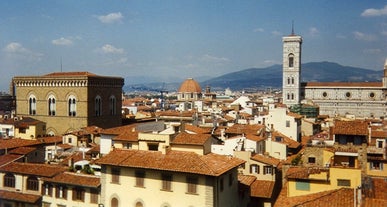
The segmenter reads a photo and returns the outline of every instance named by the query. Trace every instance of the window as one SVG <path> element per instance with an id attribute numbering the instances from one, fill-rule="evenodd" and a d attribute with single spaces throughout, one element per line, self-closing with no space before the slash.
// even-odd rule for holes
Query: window
<path id="1" fill-rule="evenodd" d="M 288 120 L 286 120 L 286 127 L 290 127 L 290 121 Z"/>
<path id="2" fill-rule="evenodd" d="M 50 196 L 50 198 L 53 194 L 52 195 L 53 191 L 53 186 L 50 184 L 46 184 L 44 185 L 43 186 L 42 191 L 43 193 L 41 194 L 48 196 Z"/>
<path id="3" fill-rule="evenodd" d="M 111 182 L 114 183 L 119 183 L 120 171 L 120 169 L 116 168 L 112 168 L 111 174 L 112 172 L 112 178 Z"/>
<path id="4" fill-rule="evenodd" d="M 42 202 L 42 207 L 50 207 L 51 205 L 51 203 L 46 202 Z"/>
<path id="5" fill-rule="evenodd" d="M 372 91 L 369 95 L 370 98 L 374 98 L 375 97 L 375 93 L 373 92 Z"/>
<path id="6" fill-rule="evenodd" d="M 264 168 L 264 172 L 262 173 L 267 174 L 273 174 L 273 171 L 272 166 L 264 166 L 263 170 Z"/>
<path id="7" fill-rule="evenodd" d="M 56 110 L 56 100 L 54 96 L 52 95 L 50 95 L 48 99 L 48 115 L 51 116 L 55 116 Z"/>
<path id="8" fill-rule="evenodd" d="M 90 203 L 98 203 L 98 199 L 99 201 L 98 197 L 99 193 L 98 189 L 90 189 Z"/>
<path id="9" fill-rule="evenodd" d="M 229 176 L 229 186 L 231 186 L 233 184 L 234 180 L 234 178 L 233 173 L 230 173 Z"/>
<path id="10" fill-rule="evenodd" d="M 351 185 L 351 184 L 350 180 L 346 179 L 337 179 L 337 186 L 343 186 L 350 187 Z"/>
<path id="11" fill-rule="evenodd" d="M 323 92 L 322 95 L 323 97 L 327 97 L 327 92 Z"/>
<path id="12" fill-rule="evenodd" d="M 379 148 L 384 148 L 384 140 L 376 140 L 376 147 Z"/>
<path id="13" fill-rule="evenodd" d="M 316 158 L 314 157 L 308 157 L 308 163 L 313 164 L 317 163 L 316 162 Z"/>
<path id="14" fill-rule="evenodd" d="M 296 180 L 296 190 L 298 190 L 309 191 L 310 189 L 310 183 L 308 181 L 302 180 Z"/>
<path id="15" fill-rule="evenodd" d="M 15 176 L 13 174 L 9 173 L 7 173 L 6 175 L 5 173 L 4 180 L 4 187 L 10 187 L 15 188 Z"/>
<path id="16" fill-rule="evenodd" d="M 101 97 L 99 96 L 98 95 L 95 99 L 95 116 L 101 116 L 102 114 L 102 106 Z"/>
<path id="17" fill-rule="evenodd" d="M 290 78 L 288 76 L 287 80 L 287 84 L 290 84 Z"/>
<path id="18" fill-rule="evenodd" d="M 153 151 L 158 151 L 158 144 L 154 144 L 150 143 L 148 145 L 148 150 Z"/>
<path id="19" fill-rule="evenodd" d="M 109 103 L 110 115 L 116 115 L 116 109 L 117 111 L 116 106 L 116 98 L 113 96 L 112 95 L 109 99 Z"/>
<path id="20" fill-rule="evenodd" d="M 295 55 L 291 54 L 289 56 L 289 67 L 294 67 L 294 56 Z"/>
<path id="21" fill-rule="evenodd" d="M 70 96 L 70 98 L 68 100 L 68 108 L 69 116 L 76 116 L 76 100 L 74 96 Z"/>
<path id="22" fill-rule="evenodd" d="M 197 192 L 198 178 L 196 177 L 187 177 L 187 193 L 194 194 L 198 193 Z"/>
<path id="23" fill-rule="evenodd" d="M 352 97 L 351 96 L 351 93 L 350 92 L 346 92 L 345 96 L 348 98 Z"/>
<path id="24" fill-rule="evenodd" d="M 250 173 L 253 174 L 259 174 L 259 166 L 257 164 L 253 164 L 251 165 L 250 166 Z"/>
<path id="25" fill-rule="evenodd" d="M 118 199 L 116 198 L 112 198 L 111 203 L 111 207 L 118 207 Z"/>
<path id="26" fill-rule="evenodd" d="M 135 171 L 136 182 L 135 186 L 138 187 L 144 187 L 144 183 L 145 173 L 144 171 Z"/>
<path id="27" fill-rule="evenodd" d="M 57 186 L 56 189 L 56 198 L 60 198 L 67 199 L 67 188 L 63 186 Z"/>
<path id="28" fill-rule="evenodd" d="M 80 201 L 84 201 L 85 195 L 85 190 L 81 188 L 73 188 L 73 197 L 72 195 L 73 200 Z"/>
<path id="29" fill-rule="evenodd" d="M 172 189 L 171 190 L 172 175 L 168 174 L 162 174 L 162 190 L 171 191 Z"/>
<path id="30" fill-rule="evenodd" d="M 288 92 L 287 97 L 287 99 L 290 100 L 290 94 Z"/>
<path id="31" fill-rule="evenodd" d="M 29 115 L 35 115 L 36 113 L 36 97 L 34 96 L 30 96 L 29 101 Z"/>
<path id="32" fill-rule="evenodd" d="M 379 170 L 383 171 L 383 163 L 382 163 L 379 161 L 371 161 L 370 164 L 370 170 Z"/>
<path id="33" fill-rule="evenodd" d="M 294 77 L 291 78 L 291 83 L 294 84 Z"/>
<path id="34" fill-rule="evenodd" d="M 27 180 L 27 190 L 29 190 L 38 191 L 39 189 L 39 182 L 37 178 L 38 177 L 33 176 L 32 177 L 28 177 Z"/>
<path id="35" fill-rule="evenodd" d="M 291 99 L 294 100 L 294 93 L 291 94 Z"/>
<path id="36" fill-rule="evenodd" d="M 135 205 L 135 207 L 143 207 L 143 206 L 142 202 L 137 202 Z"/>

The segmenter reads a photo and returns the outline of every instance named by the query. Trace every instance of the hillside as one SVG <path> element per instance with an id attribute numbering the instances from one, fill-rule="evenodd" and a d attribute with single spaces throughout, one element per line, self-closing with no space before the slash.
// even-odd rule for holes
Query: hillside
<path id="1" fill-rule="evenodd" d="M 250 68 L 231 73 L 225 74 L 221 76 L 205 80 L 206 81 L 199 81 L 202 79 L 194 78 L 198 80 L 203 89 L 207 86 L 209 86 L 214 90 L 222 90 L 226 88 L 229 88 L 233 90 L 250 89 L 264 89 L 269 87 L 274 88 L 282 88 L 282 65 L 274 65 L 266 68 Z M 383 70 L 374 71 L 374 70 L 355 67 L 345 66 L 331 62 L 312 62 L 308 63 L 302 64 L 302 82 L 370 82 L 381 81 L 383 74 Z M 157 91 L 163 89 L 171 91 L 177 90 L 183 80 L 180 82 L 174 82 L 164 80 L 160 81 L 156 81 L 125 85 L 124 91 L 145 90 Z M 170 80 L 177 80 L 176 77 Z"/>

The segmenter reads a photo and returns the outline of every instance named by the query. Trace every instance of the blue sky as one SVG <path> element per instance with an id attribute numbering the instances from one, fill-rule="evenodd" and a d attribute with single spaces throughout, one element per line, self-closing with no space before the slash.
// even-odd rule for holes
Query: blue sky
<path id="1" fill-rule="evenodd" d="M 330 61 L 345 65 L 382 70 L 387 56 L 387 1 L 327 0 L 294 1 L 280 0 L 164 0 L 155 1 L 139 0 L 106 1 L 98 0 L 52 0 L 42 1 L 21 0 L 19 1 L 0 1 L 0 67 L 2 75 L 0 79 L 0 90 L 7 91 L 12 76 L 29 75 L 42 75 L 48 73 L 61 71 L 87 71 L 101 75 L 109 75 L 126 77 L 133 76 L 153 76 L 169 82 L 182 78 L 205 76 L 216 76 L 253 67 L 263 67 L 282 63 L 282 36 L 290 34 L 293 20 L 295 32 L 303 37 L 303 62 L 322 61 Z"/>

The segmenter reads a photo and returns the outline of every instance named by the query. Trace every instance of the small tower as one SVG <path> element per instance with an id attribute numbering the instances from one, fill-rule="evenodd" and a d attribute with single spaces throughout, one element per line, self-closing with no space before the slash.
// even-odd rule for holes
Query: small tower
<path id="1" fill-rule="evenodd" d="M 283 40 L 283 103 L 289 107 L 300 103 L 301 99 L 300 95 L 301 87 L 301 51 L 302 37 L 294 34 L 294 30 L 292 25 L 292 33 L 289 35 L 282 38 Z"/>

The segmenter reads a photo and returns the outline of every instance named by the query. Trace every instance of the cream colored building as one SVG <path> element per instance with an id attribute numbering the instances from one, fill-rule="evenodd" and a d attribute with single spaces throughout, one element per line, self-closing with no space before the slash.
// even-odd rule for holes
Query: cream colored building
<path id="1" fill-rule="evenodd" d="M 115 77 L 100 76 L 87 72 L 59 72 L 38 76 L 18 76 L 13 78 L 13 89 L 12 93 L 16 98 L 16 114 L 19 116 L 30 116 L 47 124 L 46 133 L 59 135 L 68 132 L 78 130 L 81 128 L 93 125 L 106 128 L 113 127 L 121 125 L 122 86 L 125 84 L 123 78 Z"/>
<path id="2" fill-rule="evenodd" d="M 171 151 L 163 152 L 155 151 L 116 149 L 96 162 L 102 166 L 101 185 L 101 201 L 105 207 L 132 206 L 136 207 L 147 206 L 155 206 L 170 207 L 174 206 L 209 207 L 239 207 L 237 171 L 238 166 L 244 163 L 242 160 L 225 156 L 213 154 L 199 155 L 193 152 Z"/>

